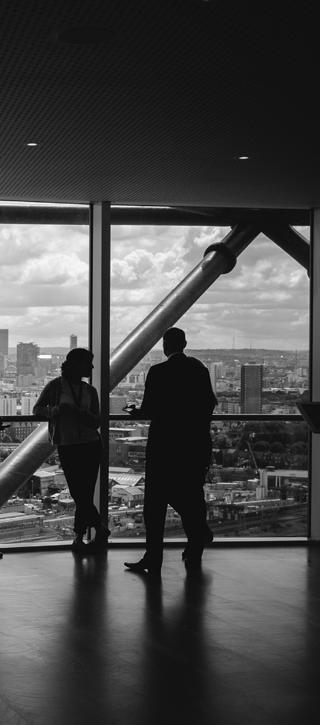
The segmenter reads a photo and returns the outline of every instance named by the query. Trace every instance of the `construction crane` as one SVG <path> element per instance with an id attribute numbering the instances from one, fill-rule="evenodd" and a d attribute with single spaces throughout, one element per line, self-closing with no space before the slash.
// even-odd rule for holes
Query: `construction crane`
<path id="1" fill-rule="evenodd" d="M 257 463 L 251 443 L 255 436 L 255 433 L 249 432 L 245 428 L 237 444 L 233 454 L 234 462 L 236 462 L 240 451 L 244 443 L 245 444 L 244 449 L 248 450 L 256 475 L 259 475 L 259 469 Z"/>

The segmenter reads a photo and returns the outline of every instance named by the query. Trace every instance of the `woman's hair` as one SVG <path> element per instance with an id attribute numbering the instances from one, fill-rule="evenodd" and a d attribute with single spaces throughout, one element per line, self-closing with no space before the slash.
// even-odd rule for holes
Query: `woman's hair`
<path id="1" fill-rule="evenodd" d="M 74 371 L 76 371 L 80 363 L 84 360 L 88 360 L 92 361 L 93 356 L 92 352 L 84 348 L 74 348 L 67 353 L 66 359 L 61 366 L 61 372 L 63 376 L 67 378 L 72 375 Z"/>

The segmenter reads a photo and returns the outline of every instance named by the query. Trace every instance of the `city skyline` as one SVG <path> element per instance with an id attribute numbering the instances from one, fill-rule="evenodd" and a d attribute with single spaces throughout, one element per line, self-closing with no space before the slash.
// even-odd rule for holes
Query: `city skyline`
<path id="1" fill-rule="evenodd" d="M 309 350 L 308 348 L 288 348 L 248 347 L 215 347 L 209 348 L 206 346 L 202 348 L 191 347 L 189 346 L 185 348 L 185 354 L 198 353 L 196 352 L 221 353 L 233 353 L 235 354 L 240 352 L 247 353 L 248 356 L 253 355 L 258 352 L 264 353 L 262 352 L 277 354 L 308 354 Z M 41 346 L 36 339 L 28 340 L 24 344 L 32 343 L 37 345 L 40 350 L 40 354 L 55 354 L 60 355 L 67 354 L 70 349 L 68 344 L 56 346 Z M 149 353 L 146 353 L 145 358 L 153 351 L 158 353 L 162 351 L 161 341 L 153 347 Z M 9 346 L 8 354 L 9 358 L 16 354 L 18 345 L 21 341 L 15 346 Z"/>
<path id="2" fill-rule="evenodd" d="M 0 248 L 2 259 L 0 274 L 0 328 L 10 328 L 10 348 L 21 342 L 35 341 L 42 348 L 67 346 L 71 331 L 78 336 L 78 346 L 88 346 L 88 281 L 89 259 L 88 226 L 75 227 L 42 225 L 0 225 Z M 235 268 L 229 275 L 222 275 L 176 324 L 186 329 L 189 348 L 228 348 L 307 349 L 309 330 L 309 283 L 306 271 L 276 245 L 261 234 L 239 257 Z M 138 226 L 113 226 L 112 231 L 111 295 L 111 348 L 116 347 L 186 275 L 201 260 L 204 250 L 213 242 L 221 241 L 229 230 L 221 227 L 148 227 Z M 298 230 L 308 239 L 310 230 L 305 227 Z"/>

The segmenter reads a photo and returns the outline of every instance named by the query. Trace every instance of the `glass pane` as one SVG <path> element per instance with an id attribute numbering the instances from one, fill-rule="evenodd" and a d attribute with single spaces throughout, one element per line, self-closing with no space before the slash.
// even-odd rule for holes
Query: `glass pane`
<path id="1" fill-rule="evenodd" d="M 75 507 L 74 503 L 70 496 L 63 472 L 60 466 L 58 455 L 55 449 L 43 464 L 2 506 L 0 510 L 0 543 L 11 544 L 71 540 L 73 536 L 73 522 Z M 16 421 L 0 432 L 0 459 L 2 464 L 30 434 L 37 427 L 38 423 L 22 422 Z"/>
<path id="2" fill-rule="evenodd" d="M 307 536 L 307 524 L 309 489 L 308 456 L 308 430 L 305 422 L 293 421 L 281 421 L 241 423 L 237 421 L 221 421 L 217 420 L 212 423 L 211 430 L 213 445 L 213 456 L 205 487 L 205 493 L 209 524 L 217 537 L 266 537 Z"/>
<path id="3" fill-rule="evenodd" d="M 236 266 L 232 272 L 221 276 L 192 306 L 176 324 L 185 330 L 188 343 L 186 353 L 198 358 L 208 367 L 218 403 L 214 414 L 260 413 L 289 415 L 297 412 L 296 402 L 308 389 L 309 363 L 308 339 L 309 331 L 309 282 L 306 270 L 261 233 L 238 258 Z M 219 227 L 185 227 L 113 226 L 112 231 L 111 350 L 115 348 L 200 261 L 206 248 L 213 242 L 221 241 L 230 229 Z M 144 532 L 141 511 L 147 426 L 138 421 L 117 419 L 127 403 L 141 403 L 146 375 L 151 365 L 165 359 L 160 342 L 133 368 L 110 394 L 110 411 L 114 418 L 110 426 L 110 471 L 109 478 L 112 533 L 123 536 L 136 535 L 143 536 Z M 308 481 L 307 447 L 306 438 L 288 441 L 282 456 L 277 457 L 275 448 L 283 442 L 271 437 L 267 456 L 256 455 L 258 474 L 268 465 L 280 470 L 303 470 L 302 479 Z M 166 536 L 183 535 L 179 517 L 169 510 L 166 528 Z M 292 527 L 293 535 L 306 535 L 306 500 L 303 515 Z M 295 444 L 303 450 L 303 461 L 293 454 Z M 269 535 L 285 535 L 282 524 Z M 309 241 L 309 227 L 297 230 Z M 253 527 L 248 535 L 264 535 Z M 139 491 L 120 490 L 128 486 Z M 212 515 L 207 497 L 208 517 Z M 223 434 L 232 422 L 223 425 Z M 230 467 L 222 463 L 227 475 Z M 231 443 L 227 439 L 226 448 L 232 448 Z M 129 476 L 127 484 L 121 476 Z M 273 422 L 276 431 L 280 422 Z M 222 535 L 229 535 L 222 527 Z M 295 426 L 290 422 L 280 425 Z M 267 493 L 273 490 L 271 482 Z"/>
<path id="4" fill-rule="evenodd" d="M 214 533 L 215 538 L 232 537 L 284 537 L 288 536 L 307 537 L 307 525 L 309 490 L 308 451 L 308 429 L 303 421 L 240 422 L 233 419 L 221 421 L 217 415 L 211 424 L 212 458 L 204 489 L 208 522 Z M 132 421 L 128 425 L 113 421 L 110 425 L 109 521 L 112 537 L 145 537 L 143 510 L 145 449 L 148 426 L 144 423 Z M 169 505 L 166 519 L 165 534 L 166 538 L 185 537 L 179 516 Z"/>
<path id="5" fill-rule="evenodd" d="M 2 462 L 27 437 L 35 425 L 29 422 L 19 421 L 19 417 L 31 415 L 33 406 L 40 392 L 48 381 L 60 375 L 60 367 L 70 347 L 88 346 L 89 229 L 86 225 L 50 224 L 50 210 L 48 210 L 48 224 L 0 224 L 0 249 L 1 253 L 0 286 L 1 313 L 0 318 L 0 418 L 17 415 L 17 422 L 0 432 L 0 454 Z M 72 515 L 74 504 L 68 498 L 65 481 L 55 452 L 0 510 L 0 542 L 47 539 L 54 540 L 72 536 Z M 14 525 L 9 526 L 8 517 L 17 519 Z M 41 222 L 45 212 L 41 206 Z M 35 517 L 33 526 L 31 516 Z"/>

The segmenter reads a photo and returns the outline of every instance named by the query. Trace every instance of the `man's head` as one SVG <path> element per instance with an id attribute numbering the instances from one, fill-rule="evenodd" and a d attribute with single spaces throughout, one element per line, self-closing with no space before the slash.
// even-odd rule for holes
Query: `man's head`
<path id="1" fill-rule="evenodd" d="M 172 327 L 167 330 L 164 334 L 163 339 L 163 347 L 164 353 L 167 357 L 174 353 L 182 353 L 187 343 L 184 331 L 180 328 Z"/>

